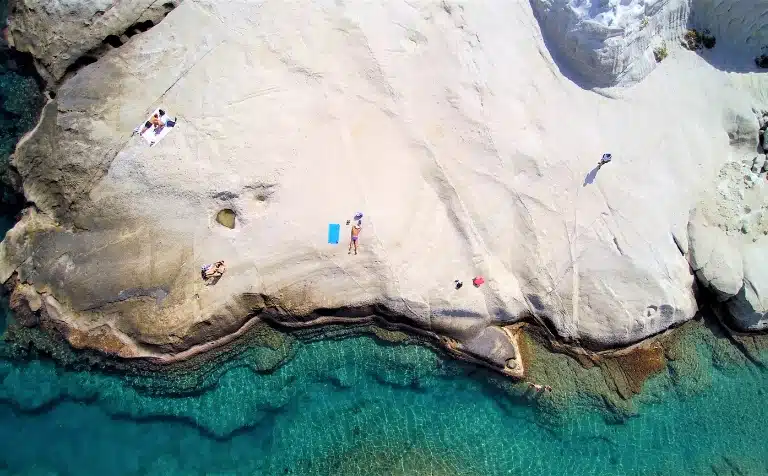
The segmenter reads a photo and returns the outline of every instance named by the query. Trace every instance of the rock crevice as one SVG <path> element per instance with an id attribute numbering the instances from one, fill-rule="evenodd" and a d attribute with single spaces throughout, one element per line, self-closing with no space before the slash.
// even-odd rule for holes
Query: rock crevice
<path id="1" fill-rule="evenodd" d="M 158 0 L 142 0 L 127 2 L 96 0 L 69 2 L 58 0 L 35 1 L 23 0 L 11 0 L 9 7 L 11 19 L 8 30 L 8 40 L 10 45 L 19 51 L 30 53 L 36 58 L 38 72 L 51 87 L 57 84 L 66 76 L 75 72 L 80 68 L 96 62 L 101 56 L 111 49 L 120 46 L 137 33 L 146 31 L 156 24 L 179 4 L 181 0 L 164 1 Z"/>

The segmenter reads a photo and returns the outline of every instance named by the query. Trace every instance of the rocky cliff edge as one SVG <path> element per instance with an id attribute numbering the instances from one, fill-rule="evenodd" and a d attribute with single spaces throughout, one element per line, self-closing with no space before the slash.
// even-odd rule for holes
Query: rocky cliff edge
<path id="1" fill-rule="evenodd" d="M 692 53 L 680 50 L 643 82 L 613 98 L 584 90 L 560 74 L 546 48 L 530 5 L 517 3 L 399 2 L 376 4 L 241 2 L 186 0 L 151 30 L 131 37 L 64 81 L 44 110 L 38 127 L 20 143 L 13 160 L 32 206 L 0 246 L 0 277 L 13 288 L 12 305 L 29 326 L 43 320 L 55 323 L 75 346 L 92 347 L 122 356 L 172 360 L 208 348 L 262 318 L 294 326 L 371 319 L 424 332 L 459 354 L 519 377 L 523 372 L 514 337 L 514 324 L 523 320 L 539 322 L 565 341 L 595 349 L 627 345 L 691 319 L 696 311 L 689 257 L 689 217 L 725 164 L 757 148 L 759 122 L 752 109 L 764 88 L 763 77 L 727 75 Z M 158 106 L 178 120 L 170 135 L 152 147 L 131 132 Z M 219 283 L 209 287 L 200 279 L 200 265 L 223 259 L 229 268 Z M 347 254 L 348 224 L 357 210 L 364 213 L 359 254 Z M 329 223 L 341 224 L 342 243 L 329 245 L 327 235 Z M 236 215 L 232 230 L 214 219 L 225 208 Z M 598 169 L 597 162 L 604 152 L 612 152 L 614 161 Z M 478 289 L 469 283 L 478 274 L 486 278 Z M 11 30 L 30 23 L 28 11 Z"/>

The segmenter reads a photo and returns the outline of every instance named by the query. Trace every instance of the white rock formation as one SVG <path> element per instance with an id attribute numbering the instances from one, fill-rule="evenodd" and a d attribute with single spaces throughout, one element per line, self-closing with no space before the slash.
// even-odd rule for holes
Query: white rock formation
<path id="1" fill-rule="evenodd" d="M 768 251 L 768 239 L 764 236 L 750 246 L 745 247 L 742 253 L 744 264 L 744 285 L 736 296 L 728 302 L 728 309 L 738 326 L 745 330 L 763 330 L 768 329 Z"/>
<path id="2" fill-rule="evenodd" d="M 748 70 L 754 67 L 753 58 L 760 53 L 762 48 L 768 46 L 768 0 L 530 0 L 548 43 L 562 71 L 587 88 L 632 84 L 642 79 L 656 67 L 653 50 L 660 47 L 670 49 L 677 47 L 682 33 L 689 27 L 710 31 L 716 38 L 719 54 L 704 54 L 710 61 L 726 70 Z"/>
<path id="3" fill-rule="evenodd" d="M 738 244 L 728 237 L 724 231 L 716 227 L 710 228 L 702 217 L 697 216 L 690 222 L 688 231 L 691 245 L 691 266 L 695 271 L 700 282 L 712 288 L 719 296 L 721 300 L 726 300 L 736 295 L 743 288 L 744 274 L 743 265 Z"/>
<path id="4" fill-rule="evenodd" d="M 586 87 L 604 87 L 619 84 L 632 84 L 644 78 L 656 65 L 653 50 L 676 41 L 686 26 L 689 12 L 689 0 L 531 0 L 545 36 L 555 58 L 566 73 L 572 71 L 574 78 Z"/>
<path id="5" fill-rule="evenodd" d="M 14 273 L 37 290 L 49 319 L 131 346 L 126 356 L 177 352 L 237 329 L 266 300 L 298 314 L 319 309 L 375 306 L 403 315 L 408 322 L 454 340 L 468 352 L 499 362 L 511 356 L 499 328 L 530 315 L 549 324 L 560 336 L 598 347 L 629 344 L 691 318 L 696 311 L 688 262 L 678 248 L 686 249 L 688 216 L 729 158 L 750 139 L 740 133 L 750 122 L 751 108 L 767 85 L 763 76 L 724 74 L 690 51 L 675 52 L 656 72 L 615 100 L 592 93 L 563 77 L 549 55 L 529 4 L 502 0 L 482 2 L 418 1 L 364 2 L 187 0 L 147 33 L 138 35 L 65 81 L 34 132 L 20 145 L 13 161 L 24 179 L 24 193 L 42 212 L 27 214 L 0 247 L 0 270 L 4 281 Z M 159 105 L 178 117 L 178 126 L 152 149 L 130 131 Z M 346 246 L 326 243 L 327 223 L 345 223 L 357 210 L 365 213 L 360 255 L 348 255 Z M 216 286 L 205 287 L 199 278 L 199 266 L 222 258 L 229 270 Z M 217 225 L 213 218 L 224 207 L 238 213 L 235 230 Z M 615 160 L 598 171 L 596 164 L 603 152 L 612 152 Z M 478 273 L 487 279 L 480 289 L 467 284 Z M 628 59 L 624 67 L 594 72 L 637 71 Z M 452 286 L 457 277 L 466 283 L 459 291 Z M 744 265 L 744 277 L 757 272 Z"/>
<path id="6" fill-rule="evenodd" d="M 766 180 L 766 156 L 758 155 L 754 159 L 730 162 L 723 167 L 713 185 L 713 193 L 708 193 L 691 218 L 688 231 L 691 243 L 691 265 L 701 282 L 712 289 L 730 312 L 735 326 L 743 330 L 760 330 L 768 328 L 768 225 L 768 184 Z"/>

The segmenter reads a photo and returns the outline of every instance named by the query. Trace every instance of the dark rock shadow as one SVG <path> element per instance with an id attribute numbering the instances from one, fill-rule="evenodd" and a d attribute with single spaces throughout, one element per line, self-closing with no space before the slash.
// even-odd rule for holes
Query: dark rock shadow
<path id="1" fill-rule="evenodd" d="M 483 315 L 477 312 L 466 309 L 441 309 L 437 314 L 441 316 L 450 317 L 464 317 L 480 319 L 484 319 Z"/>
<path id="2" fill-rule="evenodd" d="M 585 187 L 590 184 L 591 184 L 595 181 L 597 174 L 600 169 L 600 166 L 596 166 L 585 176 L 583 186 Z"/>
<path id="3" fill-rule="evenodd" d="M 697 51 L 699 56 L 716 69 L 726 72 L 741 73 L 753 73 L 768 72 L 768 69 L 758 67 L 755 62 L 755 57 L 760 55 L 747 52 L 735 51 L 735 47 L 728 45 L 721 46 L 717 45 L 710 50 L 704 49 Z"/>
<path id="4" fill-rule="evenodd" d="M 742 286 L 739 293 L 725 301 L 724 312 L 722 312 L 725 321 L 728 326 L 742 332 L 752 329 L 758 329 L 760 324 L 766 317 L 766 313 L 762 313 L 751 306 L 746 296 L 746 286 L 751 286 L 750 282 L 745 279 L 745 286 Z M 733 315 L 739 315 L 738 319 Z"/>
<path id="5" fill-rule="evenodd" d="M 557 42 L 550 40 L 550 33 L 545 19 L 541 18 L 535 4 L 535 0 L 529 0 L 534 15 L 539 25 L 542 35 L 542 39 L 547 50 L 548 50 L 554 64 L 563 76 L 581 88 L 587 90 L 592 90 L 602 88 L 609 88 L 615 85 L 615 81 L 591 77 L 579 71 L 574 64 L 574 60 L 568 57 L 563 53 L 562 48 L 567 47 L 564 45 L 560 46 Z M 574 47 L 574 43 L 568 42 L 570 47 Z M 541 52 L 542 56 L 546 58 L 543 52 Z"/>

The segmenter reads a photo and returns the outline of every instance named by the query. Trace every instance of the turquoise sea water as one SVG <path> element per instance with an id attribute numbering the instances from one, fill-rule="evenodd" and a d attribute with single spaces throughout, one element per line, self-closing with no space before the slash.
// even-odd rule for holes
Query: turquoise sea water
<path id="1" fill-rule="evenodd" d="M 555 475 L 656 474 L 768 474 L 768 420 L 766 371 L 751 364 L 718 368 L 712 365 L 712 354 L 703 348 L 696 369 L 697 391 L 686 390 L 686 385 L 671 384 L 669 371 L 650 381 L 635 414 L 622 424 L 608 423 L 600 413 L 576 406 L 569 417 L 554 426 L 538 417 L 534 397 L 504 390 L 505 381 L 476 368 L 444 359 L 430 349 L 416 345 L 384 345 L 371 337 L 359 337 L 309 342 L 288 340 L 280 349 L 251 346 L 202 382 L 200 390 L 186 395 L 151 395 L 152 383 L 105 374 L 71 371 L 40 360 L 0 361 L 0 474 L 120 475 L 261 474 L 339 475 L 344 474 L 551 474 Z M 287 355 L 294 356 L 276 370 L 264 372 L 262 363 L 278 361 Z"/>

